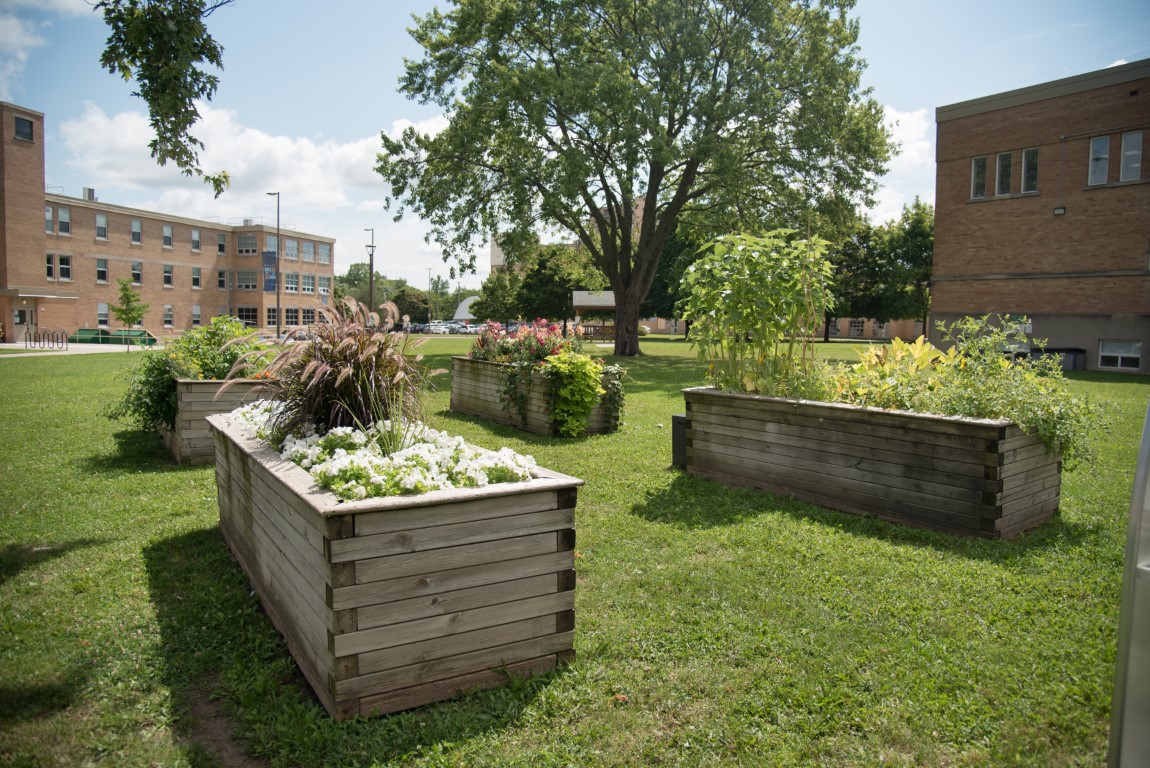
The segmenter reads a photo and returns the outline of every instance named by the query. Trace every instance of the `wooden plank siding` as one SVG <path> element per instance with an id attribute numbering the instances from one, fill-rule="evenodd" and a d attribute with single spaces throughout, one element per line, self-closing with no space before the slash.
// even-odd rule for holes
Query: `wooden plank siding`
<path id="1" fill-rule="evenodd" d="M 177 416 L 174 430 L 161 425 L 158 430 L 170 455 L 177 463 L 198 464 L 213 462 L 215 454 L 215 443 L 205 418 L 218 413 L 226 413 L 260 398 L 263 394 L 264 388 L 260 382 L 252 380 L 239 380 L 220 393 L 225 382 L 216 380 L 193 380 L 179 379 L 177 383 Z"/>
<path id="2" fill-rule="evenodd" d="M 533 373 L 527 399 L 526 418 L 522 419 L 514 407 L 505 408 L 501 400 L 501 395 L 504 389 L 503 378 L 510 365 L 476 360 L 458 356 L 452 358 L 452 376 L 450 408 L 456 412 L 515 427 L 532 433 L 548 435 L 555 434 L 548 409 L 547 380 L 541 375 Z M 610 431 L 605 407 L 600 401 L 589 417 L 585 434 L 603 434 Z"/>
<path id="3" fill-rule="evenodd" d="M 506 683 L 507 674 L 534 674 L 573 658 L 575 508 L 580 480 L 544 470 L 533 481 L 344 503 L 313 485 L 310 476 L 260 443 L 237 435 L 225 414 L 207 419 L 214 434 L 221 531 L 234 557 L 247 574 L 266 611 L 325 708 L 337 719 L 385 714 L 452 698 L 462 692 Z"/>
<path id="4" fill-rule="evenodd" d="M 949 417 L 721 392 L 707 387 L 685 389 L 687 472 L 732 485 L 748 486 L 790 495 L 831 508 L 959 534 L 993 538 L 1010 537 L 1043 522 L 1059 510 L 1061 458 L 1047 450 L 1039 438 L 1006 421 Z"/>

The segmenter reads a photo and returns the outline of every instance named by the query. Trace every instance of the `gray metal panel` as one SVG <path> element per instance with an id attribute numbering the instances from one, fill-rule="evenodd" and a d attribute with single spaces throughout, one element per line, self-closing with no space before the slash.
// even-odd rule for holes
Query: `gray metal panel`
<path id="1" fill-rule="evenodd" d="M 1148 409 L 1143 431 L 1132 495 L 1125 560 L 1110 741 L 1109 765 L 1113 768 L 1128 768 L 1150 766 L 1150 409 Z"/>

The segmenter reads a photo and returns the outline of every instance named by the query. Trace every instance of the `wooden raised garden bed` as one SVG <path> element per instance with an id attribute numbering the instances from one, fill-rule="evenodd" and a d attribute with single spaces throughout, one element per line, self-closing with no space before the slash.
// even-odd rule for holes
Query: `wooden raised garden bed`
<path id="1" fill-rule="evenodd" d="M 547 435 L 555 434 L 548 408 L 547 381 L 541 374 L 532 373 L 524 419 L 514 406 L 506 406 L 501 398 L 509 365 L 457 356 L 453 357 L 450 408 L 455 412 L 479 417 L 502 424 L 510 425 L 528 432 Z M 604 400 L 601 398 L 589 417 L 585 434 L 604 434 L 612 431 L 618 426 L 610 420 Z"/>
<path id="2" fill-rule="evenodd" d="M 178 379 L 177 384 L 177 413 L 175 429 L 168 429 L 166 425 L 160 425 L 158 430 L 172 458 L 179 463 L 199 464 L 213 461 L 215 453 L 214 440 L 205 418 L 216 413 L 226 413 L 262 397 L 264 387 L 260 382 L 253 380 L 238 380 L 220 394 L 220 389 L 225 382 L 217 380 L 200 380 Z"/>
<path id="3" fill-rule="evenodd" d="M 953 533 L 992 538 L 1008 538 L 1037 525 L 1058 512 L 1062 459 L 1048 450 L 1036 435 L 1029 435 L 1008 421 L 949 417 L 721 392 L 708 387 L 683 390 L 686 403 L 686 466 L 689 473 L 733 485 L 750 486 L 794 496 L 830 508 Z"/>
<path id="4" fill-rule="evenodd" d="M 324 707 L 338 719 L 386 714 L 446 699 L 465 691 L 500 686 L 510 674 L 539 673 L 573 657 L 575 505 L 581 480 L 541 469 L 542 477 L 527 482 L 346 502 L 315 486 L 306 471 L 282 459 L 262 443 L 239 435 L 225 415 L 209 417 L 216 443 L 216 472 L 222 533 L 231 551 L 248 576 L 263 605 Z"/>

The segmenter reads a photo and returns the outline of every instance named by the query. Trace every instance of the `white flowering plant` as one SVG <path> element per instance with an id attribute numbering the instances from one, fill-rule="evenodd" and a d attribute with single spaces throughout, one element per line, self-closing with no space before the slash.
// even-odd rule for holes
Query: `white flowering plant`
<path id="1" fill-rule="evenodd" d="M 363 430 L 350 427 L 336 427 L 323 434 L 317 434 L 313 428 L 305 428 L 298 435 L 284 437 L 281 457 L 307 470 L 317 484 L 347 501 L 373 497 L 419 494 L 435 490 L 484 486 L 499 483 L 525 481 L 537 475 L 533 457 L 518 454 L 508 448 L 492 451 L 467 444 L 462 437 L 448 435 L 421 423 L 407 422 L 398 430 L 385 419 Z M 268 442 L 281 404 L 262 399 L 233 411 L 231 417 L 247 436 Z M 395 445 L 396 434 L 402 435 L 401 444 Z"/>

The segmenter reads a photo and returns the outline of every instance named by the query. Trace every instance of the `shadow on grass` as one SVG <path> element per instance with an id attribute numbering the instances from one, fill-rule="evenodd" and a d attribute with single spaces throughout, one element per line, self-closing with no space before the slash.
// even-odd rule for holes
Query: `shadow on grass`
<path id="1" fill-rule="evenodd" d="M 41 718 L 67 709 L 72 706 L 87 685 L 86 667 L 75 666 L 62 673 L 60 681 L 56 682 L 27 686 L 0 684 L 0 725 Z"/>
<path id="2" fill-rule="evenodd" d="M 698 530 L 739 524 L 762 515 L 778 513 L 838 530 L 849 535 L 879 540 L 898 546 L 929 547 L 968 558 L 1006 563 L 1026 558 L 1031 552 L 1078 547 L 1099 534 L 1093 527 L 1068 521 L 1060 514 L 1014 540 L 993 540 L 960 536 L 888 522 L 872 516 L 858 515 L 826 508 L 785 495 L 749 488 L 728 487 L 716 482 L 671 469 L 676 475 L 669 485 L 632 507 L 631 513 L 646 520 L 673 525 L 689 530 Z"/>
<path id="3" fill-rule="evenodd" d="M 27 569 L 63 556 L 75 550 L 103 544 L 107 540 L 91 539 L 80 539 L 60 544 L 37 546 L 26 544 L 7 544 L 0 548 L 0 585 Z"/>
<path id="4" fill-rule="evenodd" d="M 162 675 L 177 708 L 176 735 L 187 750 L 203 750 L 220 758 L 220 731 L 249 754 L 276 763 L 298 765 L 338 764 L 347 766 L 382 762 L 483 732 L 511 727 L 534 698 L 560 671 L 529 679 L 514 678 L 504 687 L 385 717 L 336 722 L 326 712 L 291 659 L 285 643 L 262 610 L 244 572 L 232 558 L 217 528 L 159 540 L 143 549 L 150 594 L 161 636 Z M 210 744 L 204 735 L 204 699 L 210 696 L 221 702 L 213 716 L 216 744 Z"/>
<path id="5" fill-rule="evenodd" d="M 82 459 L 82 466 L 88 472 L 114 475 L 195 470 L 199 468 L 193 465 L 181 465 L 174 462 L 166 450 L 160 437 L 156 432 L 137 429 L 126 429 L 111 434 L 116 446 L 112 453 L 92 455 Z"/>

